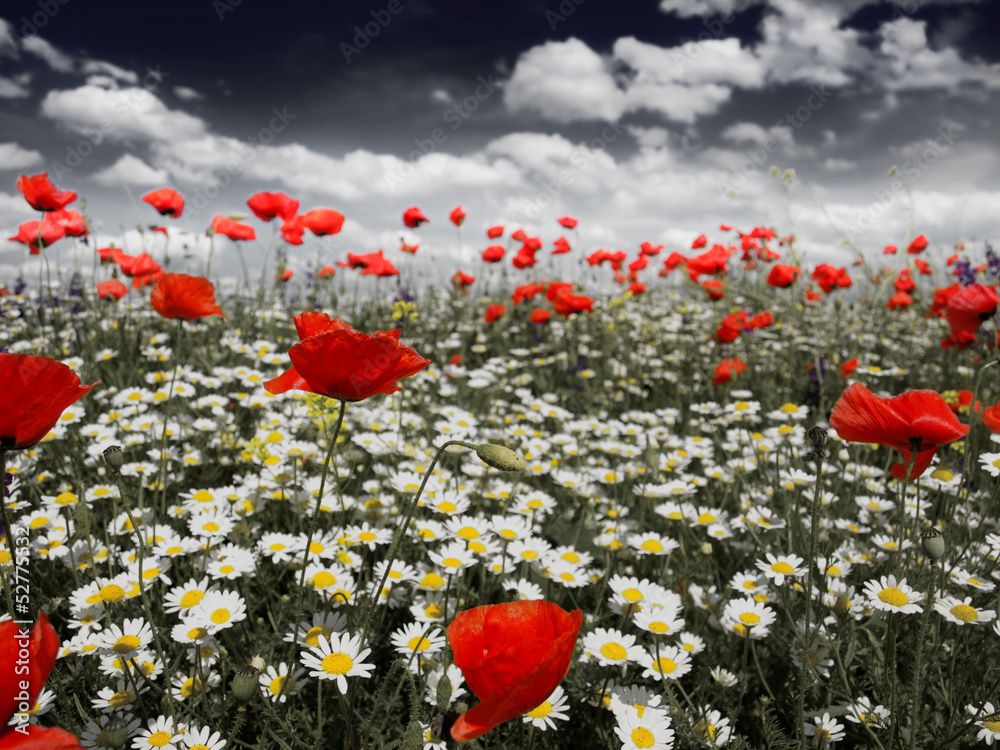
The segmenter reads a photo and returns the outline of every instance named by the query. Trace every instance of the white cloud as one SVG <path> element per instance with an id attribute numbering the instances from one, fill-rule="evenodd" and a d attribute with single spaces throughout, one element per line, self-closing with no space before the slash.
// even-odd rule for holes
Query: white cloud
<path id="1" fill-rule="evenodd" d="M 758 88 L 764 83 L 766 68 L 751 50 L 743 48 L 737 38 L 713 39 L 689 42 L 675 47 L 665 48 L 639 41 L 632 36 L 616 40 L 613 49 L 614 58 L 627 64 L 648 81 L 659 83 L 674 83 L 696 86 L 704 84 L 724 84 L 748 88 Z"/>
<path id="2" fill-rule="evenodd" d="M 763 0 L 661 0 L 660 11 L 667 13 L 673 13 L 683 18 L 698 17 L 704 17 L 739 12 L 759 3 Z"/>
<path id="3" fill-rule="evenodd" d="M 955 49 L 932 50 L 927 44 L 926 21 L 918 21 L 905 17 L 883 24 L 880 28 L 882 39 L 880 50 L 884 56 L 883 62 L 886 68 L 885 86 L 893 90 L 938 88 L 953 88 L 965 83 L 979 83 L 990 89 L 1000 88 L 1000 64 L 970 63 L 963 60 Z"/>
<path id="4" fill-rule="evenodd" d="M 111 140 L 135 139 L 146 141 L 153 140 L 173 141 L 201 137 L 206 131 L 205 123 L 198 118 L 183 112 L 170 109 L 150 91 L 135 87 L 113 91 L 91 85 L 85 85 L 76 89 L 50 91 L 41 102 L 41 114 L 76 132 L 100 130 Z"/>
<path id="5" fill-rule="evenodd" d="M 853 170 L 857 168 L 857 162 L 850 160 L 830 157 L 824 160 L 823 165 L 824 169 L 831 171 L 841 172 Z"/>
<path id="6" fill-rule="evenodd" d="M 201 100 L 206 97 L 194 89 L 186 86 L 176 86 L 173 90 L 174 94 L 179 98 L 186 101 Z"/>
<path id="7" fill-rule="evenodd" d="M 152 168 L 140 159 L 130 154 L 125 154 L 112 165 L 93 175 L 94 181 L 105 186 L 129 185 L 148 186 L 162 184 L 168 181 L 168 175 L 165 170 Z"/>
<path id="8" fill-rule="evenodd" d="M 624 112 L 625 94 L 619 89 L 606 61 L 583 42 L 574 37 L 562 42 L 551 41 L 531 48 L 519 57 L 510 80 L 506 83 L 504 91 L 506 105 L 514 112 L 527 111 L 537 112 L 552 121 L 566 123 L 578 120 L 615 120 Z"/>
<path id="9" fill-rule="evenodd" d="M 4 19 L 0 18 L 0 57 L 5 57 L 15 59 L 19 57 L 16 43 L 14 39 L 12 25 Z"/>
<path id="10" fill-rule="evenodd" d="M 19 144 L 12 142 L 0 143 L 0 164 L 4 169 L 15 170 L 25 169 L 39 164 L 43 161 L 42 156 L 39 152 L 22 148 Z"/>
<path id="11" fill-rule="evenodd" d="M 28 36 L 21 41 L 21 49 L 38 57 L 48 64 L 50 68 L 58 72 L 65 73 L 74 72 L 74 62 L 73 58 L 65 54 L 39 36 Z"/>
<path id="12" fill-rule="evenodd" d="M 126 70 L 106 61 L 94 60 L 85 60 L 81 67 L 81 72 L 86 75 L 105 75 L 123 83 L 134 85 L 139 84 L 139 78 L 134 72 Z"/>

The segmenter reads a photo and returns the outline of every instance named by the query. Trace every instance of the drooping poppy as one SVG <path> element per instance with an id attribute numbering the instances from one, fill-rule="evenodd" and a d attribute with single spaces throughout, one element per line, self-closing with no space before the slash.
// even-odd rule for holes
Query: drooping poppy
<path id="1" fill-rule="evenodd" d="M 151 306 L 162 316 L 167 319 L 181 318 L 190 321 L 211 316 L 225 317 L 220 307 L 216 304 L 213 284 L 206 278 L 174 273 L 164 273 L 158 277 L 150 297 Z"/>
<path id="2" fill-rule="evenodd" d="M 209 230 L 205 233 L 208 235 L 224 235 L 235 241 L 256 239 L 255 231 L 253 227 L 239 222 L 231 218 L 220 215 L 213 217 Z"/>
<path id="3" fill-rule="evenodd" d="M 917 254 L 923 251 L 928 245 L 928 239 L 924 234 L 920 234 L 911 242 L 907 249 L 907 254 Z"/>
<path id="4" fill-rule="evenodd" d="M 104 299 L 111 296 L 116 302 L 128 294 L 128 289 L 119 279 L 111 279 L 98 283 L 96 286 L 97 298 Z"/>
<path id="5" fill-rule="evenodd" d="M 503 235 L 504 230 L 504 226 L 500 225 L 496 226 L 490 227 L 487 231 L 487 235 L 488 239 L 495 239 Z"/>
<path id="6" fill-rule="evenodd" d="M 483 251 L 482 258 L 484 262 L 491 263 L 495 263 L 501 261 L 505 254 L 505 249 L 503 245 L 493 245 L 488 247 Z"/>
<path id="7" fill-rule="evenodd" d="M 691 249 L 700 249 L 706 246 L 708 241 L 706 234 L 701 234 L 692 242 Z"/>
<path id="8" fill-rule="evenodd" d="M 150 192 L 142 196 L 142 201 L 147 203 L 154 207 L 161 215 L 170 216 L 176 219 L 182 217 L 184 206 L 184 197 L 173 188 L 162 188 Z"/>
<path id="9" fill-rule="evenodd" d="M 464 221 L 466 217 L 466 213 L 464 211 L 461 206 L 458 206 L 450 213 L 449 217 L 452 223 L 457 226 L 461 226 Z"/>
<path id="10" fill-rule="evenodd" d="M 429 221 L 418 207 L 411 207 L 406 210 L 403 215 L 403 221 L 405 226 L 409 228 L 418 228 L 421 224 Z"/>
<path id="11" fill-rule="evenodd" d="M 281 192 L 260 192 L 251 196 L 247 201 L 247 205 L 258 218 L 266 222 L 270 222 L 276 217 L 281 218 L 284 223 L 296 216 L 300 203 Z"/>
<path id="12" fill-rule="evenodd" d="M 532 710 L 547 698 L 567 674 L 583 618 L 582 610 L 567 612 L 556 604 L 542 600 L 530 600 L 483 606 L 458 613 L 448 628 L 448 639 L 454 655 L 454 662 L 462 671 L 466 683 L 481 702 L 459 717 L 450 730 L 453 739 L 462 742 L 477 738 L 502 723 Z"/>
<path id="13" fill-rule="evenodd" d="M 58 728 L 46 728 L 35 725 L 29 726 L 23 731 L 8 723 L 22 703 L 34 705 L 55 663 L 59 649 L 59 640 L 45 613 L 41 611 L 33 627 L 28 631 L 12 620 L 0 621 L 0 747 L 4 750 L 82 750 L 82 746 L 73 734 Z"/>
<path id="14" fill-rule="evenodd" d="M 769 273 L 767 279 L 767 283 L 771 286 L 779 288 L 786 288 L 792 285 L 798 279 L 801 274 L 800 268 L 784 264 L 775 264 Z"/>
<path id="15" fill-rule="evenodd" d="M 492 304 L 487 307 L 484 316 L 485 321 L 487 324 L 491 324 L 505 314 L 507 310 L 506 306 L 497 304 Z"/>
<path id="16" fill-rule="evenodd" d="M 876 443 L 890 447 L 902 455 L 903 463 L 894 465 L 891 471 L 893 477 L 903 478 L 912 457 L 915 463 L 908 479 L 913 481 L 926 470 L 939 447 L 963 437 L 969 432 L 969 426 L 962 424 L 941 395 L 931 390 L 912 391 L 887 399 L 876 396 L 860 383 L 854 383 L 846 389 L 834 406 L 829 422 L 841 439 L 853 442 Z"/>
<path id="17" fill-rule="evenodd" d="M 994 315 L 1000 302 L 1000 297 L 993 287 L 978 283 L 974 283 L 966 287 L 958 289 L 954 294 L 950 295 L 945 307 L 945 315 L 952 329 L 953 336 L 958 331 L 973 333 L 979 329 L 980 325 Z"/>
<path id="18" fill-rule="evenodd" d="M 303 226 L 311 231 L 315 236 L 322 236 L 336 234 L 341 231 L 345 218 L 341 213 L 331 209 L 323 208 L 318 208 L 309 211 L 300 217 L 300 221 Z"/>
<path id="19" fill-rule="evenodd" d="M 0 448 L 7 450 L 20 450 L 35 445 L 52 430 L 64 410 L 95 387 L 97 383 L 87 386 L 81 385 L 79 376 L 64 364 L 44 356 L 0 353 Z"/>
<path id="20" fill-rule="evenodd" d="M 572 217 L 568 216 L 564 216 L 557 220 L 560 225 L 565 228 L 570 229 L 574 229 L 578 224 L 578 220 Z"/>
<path id="21" fill-rule="evenodd" d="M 17 188 L 34 209 L 48 212 L 62 209 L 77 199 L 77 194 L 72 191 L 63 190 L 55 186 L 47 177 L 47 172 L 30 177 L 21 174 L 16 184 Z"/>
<path id="22" fill-rule="evenodd" d="M 374 395 L 401 391 L 396 382 L 415 374 L 429 365 L 431 360 L 422 358 L 414 349 L 399 342 L 400 329 L 365 334 L 355 330 L 341 321 L 320 312 L 307 312 L 293 318 L 301 341 L 288 351 L 293 366 L 279 377 L 264 384 L 266 391 L 276 395 L 294 389 L 318 394 L 342 401 L 362 401 Z"/>

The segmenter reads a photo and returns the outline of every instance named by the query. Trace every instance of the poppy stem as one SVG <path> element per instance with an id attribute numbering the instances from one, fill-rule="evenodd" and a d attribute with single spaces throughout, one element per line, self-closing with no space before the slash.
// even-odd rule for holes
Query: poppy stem
<path id="1" fill-rule="evenodd" d="M 400 522 L 386 556 L 386 563 L 381 580 L 374 590 L 375 594 L 368 607 L 361 633 L 360 648 L 364 648 L 374 612 L 378 602 L 378 596 L 384 586 L 401 543 L 428 481 L 437 463 L 448 447 L 455 445 L 475 449 L 477 446 L 461 441 L 454 440 L 448 441 L 438 448 L 433 459 L 424 474 L 418 491 L 414 496 Z"/>
<path id="2" fill-rule="evenodd" d="M 804 705 L 807 688 L 807 667 L 809 650 L 812 644 L 811 624 L 813 590 L 812 579 L 816 556 L 823 458 L 822 445 L 812 451 L 811 456 L 815 462 L 816 472 L 812 505 L 810 512 L 810 539 L 806 564 L 805 597 L 805 621 L 800 653 L 799 690 L 797 709 L 797 722 L 796 733 L 804 745 L 808 741 L 803 734 L 805 720 Z M 824 442 L 826 433 L 821 431 Z"/>

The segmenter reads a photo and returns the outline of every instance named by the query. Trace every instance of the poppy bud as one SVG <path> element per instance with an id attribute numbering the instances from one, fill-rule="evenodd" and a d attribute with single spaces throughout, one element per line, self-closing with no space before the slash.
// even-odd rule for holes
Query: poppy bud
<path id="1" fill-rule="evenodd" d="M 419 722 L 411 719 L 401 739 L 400 747 L 404 750 L 423 750 L 424 744 L 423 732 Z"/>
<path id="2" fill-rule="evenodd" d="M 255 666 L 258 661 L 263 668 L 263 661 L 259 656 L 254 658 L 253 663 L 238 667 L 231 686 L 234 697 L 242 704 L 246 703 L 254 697 L 259 691 L 259 686 L 258 675 L 262 669 Z"/>
<path id="3" fill-rule="evenodd" d="M 446 673 L 439 680 L 436 691 L 436 705 L 439 711 L 445 711 L 450 705 L 453 689 L 451 682 Z"/>
<path id="4" fill-rule="evenodd" d="M 103 456 L 106 462 L 117 475 L 124 462 L 124 455 L 121 447 L 117 445 L 107 447 L 103 452 Z"/>
<path id="5" fill-rule="evenodd" d="M 120 718 L 113 718 L 105 728 L 103 733 L 109 747 L 114 748 L 120 748 L 124 746 L 129 737 L 128 722 Z"/>
<path id="6" fill-rule="evenodd" d="M 509 448 L 500 445 L 487 443 L 476 446 L 477 455 L 487 465 L 500 471 L 511 472 L 525 471 L 527 465 L 524 458 Z"/>
<path id="7" fill-rule="evenodd" d="M 932 564 L 941 559 L 944 555 L 946 550 L 946 546 L 943 534 L 939 529 L 933 526 L 928 526 L 921 532 L 921 546 L 924 552 L 931 560 Z"/>

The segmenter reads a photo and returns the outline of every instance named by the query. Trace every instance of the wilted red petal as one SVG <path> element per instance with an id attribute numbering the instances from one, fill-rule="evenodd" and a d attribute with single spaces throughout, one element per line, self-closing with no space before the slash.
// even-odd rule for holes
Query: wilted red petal
<path id="1" fill-rule="evenodd" d="M 448 639 L 454 654 L 454 662 L 462 671 L 466 682 L 481 702 L 461 716 L 451 728 L 452 737 L 459 742 L 475 739 L 506 720 L 522 715 L 541 704 L 552 692 L 567 673 L 583 618 L 581 609 L 569 613 L 550 601 L 534 600 L 483 606 L 458 613 L 448 628 Z"/>
<path id="2" fill-rule="evenodd" d="M 151 293 L 150 300 L 153 307 L 163 318 L 172 319 L 181 318 L 190 321 L 204 317 L 213 316 L 226 317 L 215 301 L 214 286 L 208 279 L 181 274 L 171 274 L 160 275 Z"/>

